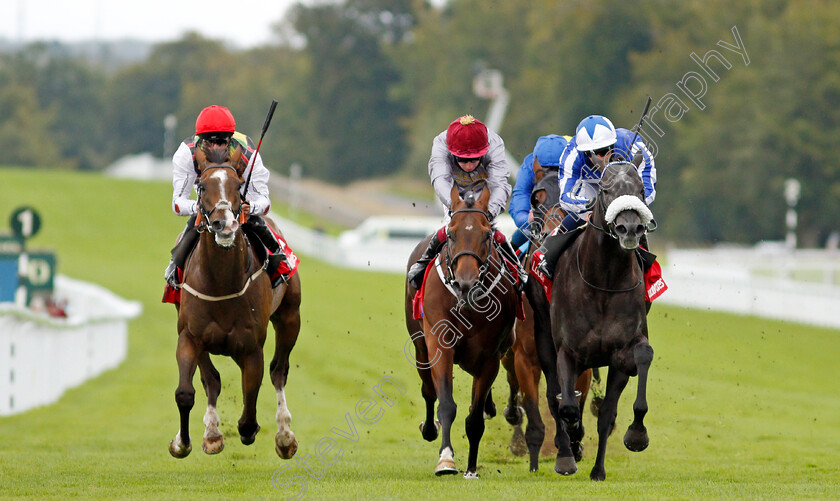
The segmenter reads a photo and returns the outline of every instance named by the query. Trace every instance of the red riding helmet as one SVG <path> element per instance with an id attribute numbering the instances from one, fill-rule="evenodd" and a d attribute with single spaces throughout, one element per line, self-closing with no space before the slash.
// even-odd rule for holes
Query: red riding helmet
<path id="1" fill-rule="evenodd" d="M 235 120 L 232 114 L 226 107 L 214 105 L 205 108 L 201 111 L 196 120 L 196 135 L 212 132 L 226 132 L 233 133 L 237 130 Z"/>
<path id="2" fill-rule="evenodd" d="M 465 158 L 475 158 L 483 156 L 489 149 L 488 133 L 485 124 L 470 115 L 466 115 L 457 119 L 450 124 L 447 130 L 446 141 L 449 152 L 455 156 Z"/>

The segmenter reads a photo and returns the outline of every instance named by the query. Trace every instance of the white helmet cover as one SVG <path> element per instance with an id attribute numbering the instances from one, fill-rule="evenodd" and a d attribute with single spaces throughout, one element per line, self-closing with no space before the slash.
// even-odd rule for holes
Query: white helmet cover
<path id="1" fill-rule="evenodd" d="M 576 130 L 576 149 L 581 152 L 594 150 L 606 147 L 615 144 L 616 140 L 616 131 L 614 126 L 610 120 L 605 117 L 598 115 L 591 115 L 581 121 Z"/>

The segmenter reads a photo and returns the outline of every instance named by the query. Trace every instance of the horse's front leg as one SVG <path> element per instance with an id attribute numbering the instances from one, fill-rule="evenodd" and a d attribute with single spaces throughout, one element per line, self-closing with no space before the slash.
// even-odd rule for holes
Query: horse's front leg
<path id="1" fill-rule="evenodd" d="M 451 429 L 458 409 L 453 397 L 453 364 L 454 348 L 441 349 L 442 355 L 439 361 L 431 367 L 432 379 L 439 401 L 438 410 L 438 419 L 441 425 L 441 435 L 442 435 L 439 460 L 435 470 L 436 475 L 454 474 L 458 472 L 454 459 L 454 450 L 451 443 Z M 477 411 L 483 413 L 483 407 Z"/>
<path id="2" fill-rule="evenodd" d="M 575 385 L 578 377 L 575 360 L 561 348 L 557 353 L 556 364 L 557 375 L 560 389 L 559 393 L 549 398 L 549 405 L 556 405 L 556 420 L 558 416 L 564 431 L 561 441 L 557 439 L 558 453 L 554 470 L 565 475 L 577 473 L 574 449 L 577 448 L 579 453 L 581 439 L 583 430 L 579 403 L 575 391 Z"/>
<path id="3" fill-rule="evenodd" d="M 180 428 L 174 439 L 170 442 L 169 447 L 170 454 L 177 458 L 183 458 L 190 454 L 192 449 L 189 431 L 189 415 L 194 403 L 195 391 L 192 381 L 197 365 L 197 348 L 186 332 L 182 332 L 179 336 L 176 357 L 179 369 L 179 384 L 175 393 L 175 398 L 180 416 Z"/>
<path id="4" fill-rule="evenodd" d="M 595 463 L 591 471 L 590 476 L 591 480 L 603 481 L 606 476 L 604 465 L 607 441 L 615 425 L 615 420 L 617 412 L 617 404 L 620 396 L 629 380 L 629 376 L 611 365 L 609 368 L 607 380 L 607 386 L 604 399 L 599 408 L 598 423 L 598 448 Z"/>
<path id="5" fill-rule="evenodd" d="M 521 376 L 516 373 L 515 361 L 518 356 L 516 351 L 518 344 L 518 339 L 519 335 L 517 333 L 517 343 L 508 350 L 501 362 L 506 371 L 509 393 L 507 405 L 502 412 L 507 422 L 513 426 L 513 433 L 510 441 L 509 448 L 510 452 L 516 456 L 524 455 L 527 451 L 527 447 L 526 440 L 522 425 L 525 412 L 519 401 L 520 384 L 518 380 Z"/>
<path id="6" fill-rule="evenodd" d="M 646 449 L 649 443 L 648 435 L 643 422 L 648 409 L 646 398 L 647 379 L 650 365 L 653 358 L 653 350 L 646 340 L 637 344 L 634 348 L 634 358 L 638 373 L 638 382 L 636 399 L 633 406 L 634 414 L 634 419 L 627 431 L 624 437 L 624 443 L 627 449 L 636 452 Z"/>
<path id="7" fill-rule="evenodd" d="M 216 406 L 217 406 L 217 399 L 221 389 L 220 375 L 212 363 L 208 352 L 203 352 L 199 358 L 198 365 L 200 370 L 201 378 L 205 391 L 208 400 L 206 412 L 203 419 L 205 426 L 205 430 L 202 445 L 202 450 L 208 454 L 215 454 L 221 452 L 224 448 L 224 438 L 219 428 L 220 421 Z"/>
<path id="8" fill-rule="evenodd" d="M 521 425 L 523 420 L 523 410 L 519 403 L 520 384 L 519 383 L 515 365 L 517 344 L 507 351 L 501 362 L 506 371 L 509 393 L 507 406 L 503 409 L 503 414 L 507 422 L 514 426 Z M 519 331 L 516 336 L 520 336 Z"/>
<path id="9" fill-rule="evenodd" d="M 285 387 L 290 366 L 289 357 L 298 337 L 301 323 L 300 318 L 300 306 L 301 298 L 299 277 L 296 273 L 291 278 L 281 304 L 271 318 L 275 333 L 275 352 L 270 365 L 270 377 L 276 391 L 277 403 L 276 421 L 278 429 L 275 439 L 275 450 L 282 459 L 290 459 L 295 455 L 298 445 L 294 432 L 289 428 L 292 417 L 286 402 Z"/>
<path id="10" fill-rule="evenodd" d="M 539 363 L 546 380 L 546 398 L 549 410 L 555 422 L 555 433 L 554 444 L 558 450 L 555 465 L 555 472 L 564 475 L 569 475 L 577 473 L 577 468 L 571 448 L 568 434 L 559 410 L 560 403 L 557 397 L 562 394 L 557 369 L 557 360 L 558 356 L 550 330 L 550 323 L 547 312 L 547 305 L 544 309 L 534 306 L 534 337 Z"/>
<path id="11" fill-rule="evenodd" d="M 580 426 L 570 444 L 576 461 L 579 462 L 582 460 L 583 452 L 583 445 L 582 440 L 585 432 L 582 419 L 583 409 L 585 401 L 590 389 L 592 378 L 592 370 L 588 369 L 578 376 L 575 386 L 575 394 L 580 396 L 577 399 L 581 414 Z"/>
<path id="12" fill-rule="evenodd" d="M 243 412 L 238 422 L 238 428 L 241 442 L 245 445 L 249 445 L 253 443 L 260 429 L 256 417 L 256 403 L 264 372 L 264 362 L 262 349 L 257 349 L 253 352 L 239 357 L 235 360 L 241 369 L 242 377 L 243 407 Z"/>
<path id="13" fill-rule="evenodd" d="M 465 421 L 466 434 L 469 442 L 468 466 L 463 478 L 470 479 L 477 478 L 477 458 L 480 441 L 485 430 L 484 415 L 484 407 L 499 369 L 499 360 L 495 357 L 491 357 L 483 366 L 473 381 L 472 403 L 470 411 Z"/>
<path id="14" fill-rule="evenodd" d="M 529 453 L 530 458 L 529 471 L 534 472 L 538 470 L 539 453 L 545 437 L 545 428 L 539 408 L 539 386 L 541 371 L 530 355 L 522 350 L 516 352 L 515 361 L 516 373 L 521 385 L 523 407 L 528 419 L 525 435 L 525 439 Z"/>

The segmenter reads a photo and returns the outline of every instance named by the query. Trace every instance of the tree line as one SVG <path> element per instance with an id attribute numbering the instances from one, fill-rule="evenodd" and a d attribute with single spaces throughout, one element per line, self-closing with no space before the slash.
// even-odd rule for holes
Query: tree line
<path id="1" fill-rule="evenodd" d="M 840 225 L 840 170 L 833 151 L 840 121 L 840 4 L 826 0 L 647 0 L 633 3 L 619 0 L 451 0 L 439 7 L 422 0 L 348 0 L 340 3 L 297 4 L 274 24 L 275 43 L 250 50 L 231 50 L 221 42 L 190 33 L 177 40 L 156 45 L 146 60 L 114 69 L 77 58 L 56 56 L 40 43 L 0 56 L 0 132 L 6 143 L 4 165 L 100 169 L 124 154 L 142 152 L 163 153 L 163 118 L 170 113 L 178 117 L 177 138 L 192 134 L 195 115 L 207 104 L 223 104 L 231 108 L 242 131 L 256 136 L 272 98 L 280 102 L 262 151 L 268 167 L 285 174 L 292 163 L 302 164 L 304 174 L 337 183 L 401 173 L 424 179 L 432 138 L 457 117 L 468 112 L 484 119 L 489 102 L 473 94 L 473 77 L 483 69 L 500 69 L 511 100 L 500 133 L 516 159 L 528 154 L 540 134 L 573 134 L 576 124 L 588 114 L 604 114 L 620 127 L 633 128 L 647 98 L 653 98 L 652 115 L 642 134 L 657 149 L 658 197 L 652 208 L 666 238 L 686 243 L 744 242 L 783 238 L 786 206 L 782 188 L 789 177 L 799 179 L 802 189 L 798 206 L 800 243 L 820 246 Z"/>

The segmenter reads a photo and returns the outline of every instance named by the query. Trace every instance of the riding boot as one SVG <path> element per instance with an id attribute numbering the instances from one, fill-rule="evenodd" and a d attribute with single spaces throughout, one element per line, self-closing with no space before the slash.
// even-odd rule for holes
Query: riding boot
<path id="1" fill-rule="evenodd" d="M 543 260 L 537 265 L 538 270 L 549 278 L 553 277 L 554 268 L 562 252 L 569 246 L 575 235 L 575 230 L 579 229 L 585 224 L 585 220 L 576 214 L 570 214 L 565 217 L 560 226 L 558 232 L 548 236 L 544 241 L 540 249 L 543 253 Z"/>
<path id="2" fill-rule="evenodd" d="M 165 271 L 165 280 L 174 288 L 180 287 L 177 270 L 180 269 L 183 271 L 187 258 L 192 251 L 199 238 L 199 233 L 195 226 L 196 215 L 192 215 L 189 219 L 183 232 L 181 238 L 171 251 L 171 257 L 170 262 Z"/>
<path id="3" fill-rule="evenodd" d="M 407 274 L 407 279 L 414 289 L 419 290 L 422 285 L 422 283 L 426 268 L 431 261 L 436 257 L 445 240 L 439 238 L 440 231 L 436 231 L 432 236 L 426 249 L 416 263 L 412 265 Z"/>
<path id="4" fill-rule="evenodd" d="M 527 281 L 528 277 L 527 273 L 521 265 L 509 240 L 505 239 L 503 233 L 502 235 L 501 241 L 497 240 L 499 249 L 506 259 L 507 258 L 512 264 L 516 265 L 518 277 L 517 286 L 516 285 L 517 292 L 522 292 Z"/>
<path id="5" fill-rule="evenodd" d="M 637 250 L 641 258 L 643 265 L 643 271 L 646 273 L 654 263 L 656 259 L 656 255 L 650 252 L 648 243 L 647 239 L 647 235 L 643 235 L 640 240 L 640 244 Z"/>
<path id="6" fill-rule="evenodd" d="M 259 238 L 269 252 L 267 267 L 268 272 L 272 274 L 272 287 L 276 287 L 281 283 L 285 283 L 289 278 L 287 274 L 280 274 L 278 271 L 283 263 L 288 262 L 288 258 L 262 217 L 254 215 L 251 215 L 246 223 L 250 231 Z"/>

